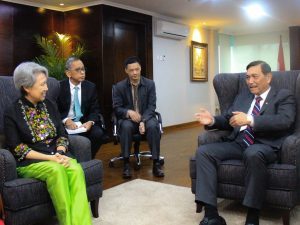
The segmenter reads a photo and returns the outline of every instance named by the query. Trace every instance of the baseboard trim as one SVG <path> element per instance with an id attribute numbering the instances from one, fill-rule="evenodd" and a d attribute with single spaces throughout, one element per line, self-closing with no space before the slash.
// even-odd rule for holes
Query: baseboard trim
<path id="1" fill-rule="evenodd" d="M 175 125 L 169 126 L 163 128 L 164 132 L 166 133 L 179 130 L 184 129 L 190 128 L 199 127 L 201 126 L 198 121 L 192 121 L 194 122 L 189 122 Z"/>

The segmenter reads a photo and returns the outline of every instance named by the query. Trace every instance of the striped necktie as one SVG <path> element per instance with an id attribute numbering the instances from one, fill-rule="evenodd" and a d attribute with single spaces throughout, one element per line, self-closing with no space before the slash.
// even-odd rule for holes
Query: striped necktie
<path id="1" fill-rule="evenodd" d="M 247 147 L 253 144 L 254 144 L 255 137 L 254 132 L 250 126 L 248 124 L 247 126 L 243 133 L 243 140 Z M 259 96 L 255 98 L 255 103 L 251 114 L 252 116 L 256 116 L 260 114 L 260 101 L 263 99 Z"/>
<path id="2" fill-rule="evenodd" d="M 139 112 L 138 99 L 138 85 L 132 85 L 133 89 L 133 101 L 134 111 Z"/>
<path id="3" fill-rule="evenodd" d="M 75 118 L 74 120 L 75 122 L 80 121 L 80 120 L 83 115 L 81 111 L 81 107 L 79 101 L 78 93 L 79 87 L 75 86 L 74 89 L 75 89 L 74 94 L 74 108 Z"/>

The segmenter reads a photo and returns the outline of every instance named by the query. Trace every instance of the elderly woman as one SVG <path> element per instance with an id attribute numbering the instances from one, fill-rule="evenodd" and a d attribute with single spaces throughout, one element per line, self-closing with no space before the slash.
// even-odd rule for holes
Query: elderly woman
<path id="1" fill-rule="evenodd" d="M 92 224 L 90 212 L 86 192 L 85 179 L 83 171 L 80 165 L 75 159 L 70 158 L 68 151 L 68 140 L 58 112 L 55 104 L 45 98 L 48 89 L 47 84 L 48 72 L 46 68 L 32 62 L 27 62 L 19 65 L 14 72 L 14 79 L 15 87 L 21 91 L 21 96 L 14 104 L 7 108 L 4 115 L 4 123 L 6 138 L 6 144 L 17 160 L 17 172 L 20 177 L 34 178 L 45 181 L 56 212 L 59 224 L 64 225 L 87 225 Z"/>

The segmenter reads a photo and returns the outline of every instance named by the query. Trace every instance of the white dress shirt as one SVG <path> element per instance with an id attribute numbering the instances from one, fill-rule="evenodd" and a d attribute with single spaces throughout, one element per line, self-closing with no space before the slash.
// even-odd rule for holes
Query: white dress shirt
<path id="1" fill-rule="evenodd" d="M 74 84 L 73 85 L 69 79 L 70 88 L 71 98 L 71 102 L 69 112 L 66 118 L 63 119 L 63 123 L 65 123 L 68 118 L 73 119 L 75 118 L 74 105 L 74 99 L 75 87 L 76 87 Z M 81 106 L 81 84 L 80 82 L 77 86 L 79 88 L 78 91 L 78 95 L 79 103 Z"/>
<path id="2" fill-rule="evenodd" d="M 254 125 L 254 120 L 252 115 L 252 111 L 256 101 L 256 99 L 258 96 L 259 95 L 255 95 L 255 96 L 247 113 L 247 119 L 251 121 L 250 126 L 253 127 Z M 260 95 L 259 96 L 263 99 L 258 103 L 260 104 L 260 108 L 262 107 L 264 103 L 271 88 L 270 86 L 270 88 L 265 91 L 265 92 Z M 247 125 L 241 127 L 240 131 L 242 131 L 246 129 Z"/>

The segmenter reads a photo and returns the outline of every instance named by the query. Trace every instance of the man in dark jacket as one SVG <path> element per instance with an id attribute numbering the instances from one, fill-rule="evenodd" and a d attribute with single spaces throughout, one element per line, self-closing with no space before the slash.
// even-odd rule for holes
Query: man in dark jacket
<path id="1" fill-rule="evenodd" d="M 283 89 L 278 90 L 270 86 L 272 75 L 270 66 L 266 63 L 262 61 L 254 61 L 247 66 L 246 81 L 248 86 L 248 90 L 238 94 L 229 110 L 223 115 L 213 117 L 207 110 L 202 109 L 196 115 L 197 120 L 208 129 L 213 129 L 228 130 L 232 131 L 225 142 L 202 145 L 197 149 L 196 156 L 197 173 L 196 182 L 196 201 L 204 205 L 205 211 L 204 219 L 200 223 L 200 225 L 225 225 L 226 223 L 222 217 L 218 215 L 217 206 L 217 166 L 220 161 L 232 159 L 243 159 L 245 166 L 245 195 L 242 203 L 248 208 L 248 212 L 245 225 L 259 225 L 259 213 L 265 199 L 268 178 L 267 165 L 276 161 L 278 152 L 286 136 L 291 133 L 295 119 L 296 105 L 294 96 L 289 90 Z"/>
<path id="2" fill-rule="evenodd" d="M 141 67 L 140 60 L 136 57 L 130 57 L 125 62 L 125 71 L 129 77 L 114 85 L 113 90 L 113 108 L 118 120 L 118 127 L 120 134 L 120 140 L 122 152 L 122 156 L 124 157 L 124 161 L 123 178 L 131 178 L 131 173 L 129 163 L 130 150 L 132 143 L 132 137 L 134 133 L 146 134 L 147 140 L 151 149 L 153 162 L 153 176 L 162 177 L 164 176 L 159 160 L 160 152 L 160 134 L 159 125 L 155 115 L 156 103 L 156 94 L 155 85 L 153 81 L 141 76 Z"/>
<path id="3" fill-rule="evenodd" d="M 85 73 L 86 71 L 83 62 L 78 58 L 74 57 L 70 57 L 66 63 L 66 69 L 65 73 L 68 78 L 60 82 L 60 93 L 57 102 L 58 108 L 60 112 L 63 122 L 68 130 L 75 130 L 79 128 L 78 123 L 75 122 L 80 122 L 82 127 L 85 128 L 86 132 L 78 133 L 80 135 L 85 136 L 90 139 L 91 143 L 92 158 L 94 158 L 102 143 L 104 138 L 104 132 L 101 126 L 100 113 L 100 108 L 98 102 L 96 86 L 95 84 L 89 81 L 85 80 Z"/>

